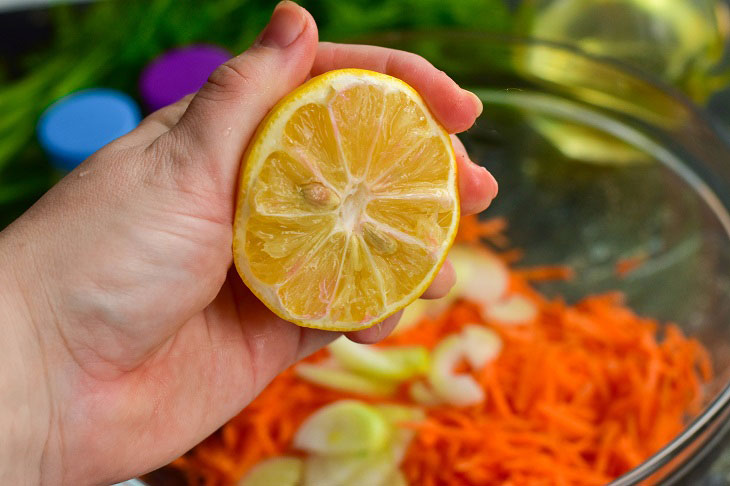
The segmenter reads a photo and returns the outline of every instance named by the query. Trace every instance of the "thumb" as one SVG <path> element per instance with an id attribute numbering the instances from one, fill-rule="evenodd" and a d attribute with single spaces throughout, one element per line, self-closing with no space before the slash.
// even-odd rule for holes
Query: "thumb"
<path id="1" fill-rule="evenodd" d="M 195 169 L 202 169 L 210 175 L 214 181 L 228 185 L 227 189 L 234 191 L 237 171 L 244 151 L 257 126 L 267 113 L 282 97 L 307 79 L 317 51 L 318 35 L 315 21 L 307 11 L 289 0 L 278 4 L 269 23 L 251 48 L 217 68 L 192 101 L 179 122 L 169 133 L 186 153 L 177 163 L 196 165 Z"/>

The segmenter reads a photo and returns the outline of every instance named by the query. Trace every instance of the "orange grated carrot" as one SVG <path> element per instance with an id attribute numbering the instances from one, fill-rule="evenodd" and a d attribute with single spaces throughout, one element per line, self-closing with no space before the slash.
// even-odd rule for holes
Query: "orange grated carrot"
<path id="1" fill-rule="evenodd" d="M 521 249 L 515 248 L 497 254 L 498 257 L 505 263 L 509 265 L 513 264 L 521 260 L 524 256 L 524 252 Z"/>
<path id="2" fill-rule="evenodd" d="M 575 273 L 572 268 L 565 266 L 536 266 L 534 267 L 514 270 L 514 273 L 526 280 L 531 281 L 556 280 L 571 280 L 575 277 Z"/>
<path id="3" fill-rule="evenodd" d="M 616 262 L 615 269 L 616 274 L 620 277 L 625 277 L 643 265 L 648 260 L 649 256 L 645 251 L 642 251 L 637 254 L 633 256 L 626 258 L 621 259 Z"/>
<path id="4" fill-rule="evenodd" d="M 574 305 L 542 296 L 529 281 L 568 275 L 562 267 L 541 267 L 531 270 L 511 271 L 510 291 L 518 291 L 538 307 L 537 318 L 527 326 L 491 325 L 504 342 L 500 355 L 482 369 L 472 371 L 488 397 L 482 404 L 461 408 L 441 406 L 426 409 L 427 417 L 423 422 L 403 424 L 417 433 L 400 467 L 411 485 L 434 486 L 470 485 L 549 486 L 599 486 L 633 468 L 663 446 L 683 429 L 687 417 L 697 413 L 704 401 L 703 386 L 712 379 L 712 364 L 707 352 L 696 339 L 687 338 L 677 325 L 661 326 L 658 322 L 639 316 L 625 306 L 621 294 L 611 293 L 589 296 Z M 171 466 L 183 471 L 192 485 L 232 486 L 256 463 L 271 456 L 297 453 L 290 444 L 299 426 L 309 415 L 328 403 L 345 398 L 374 400 L 329 390 L 301 380 L 290 368 L 274 380 L 248 408 Z M 419 324 L 389 338 L 380 346 L 421 345 L 431 349 L 447 336 L 459 332 L 466 324 L 484 322 L 479 304 L 457 299 L 441 316 L 424 318 Z M 466 222 L 465 238 L 475 241 L 503 230 L 505 222 Z M 413 405 L 404 386 L 388 401 Z M 313 362 L 328 359 L 328 351 L 320 351 L 307 360 Z"/>
<path id="5" fill-rule="evenodd" d="M 497 218 L 486 220 L 480 220 L 477 215 L 468 215 L 460 218 L 458 233 L 455 242 L 480 245 L 484 239 L 489 240 L 495 240 L 507 243 L 504 233 L 507 227 L 507 221 L 503 218 Z"/>

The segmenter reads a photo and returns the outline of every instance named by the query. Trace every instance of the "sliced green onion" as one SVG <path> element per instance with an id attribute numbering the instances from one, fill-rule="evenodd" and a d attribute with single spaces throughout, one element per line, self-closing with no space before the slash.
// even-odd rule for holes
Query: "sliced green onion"
<path id="1" fill-rule="evenodd" d="M 332 456 L 322 456 L 312 455 L 306 459 L 304 467 L 304 478 L 302 482 L 302 486 L 341 486 L 349 484 L 348 480 L 358 472 L 364 466 L 367 456 L 346 456 L 342 457 Z"/>
<path id="2" fill-rule="evenodd" d="M 265 460 L 259 463 L 250 470 L 245 477 L 238 482 L 238 486 L 298 486 L 302 478 L 303 462 L 300 458 L 281 456 Z"/>
<path id="3" fill-rule="evenodd" d="M 424 412 L 419 408 L 394 404 L 379 404 L 371 407 L 360 402 L 345 400 L 328 406 L 320 410 L 303 424 L 295 439 L 295 445 L 302 434 L 306 435 L 308 446 L 303 448 L 311 453 L 305 462 L 302 486 L 401 486 L 407 484 L 398 467 L 403 460 L 416 432 L 410 429 L 399 427 L 400 423 L 421 421 L 425 418 Z M 363 441 L 370 443 L 368 450 L 357 450 L 349 445 L 343 448 L 341 443 L 335 448 L 317 446 L 312 449 L 311 442 L 321 445 L 322 435 L 331 437 L 333 430 L 340 434 L 346 432 L 354 442 L 361 445 Z M 375 429 L 384 424 L 387 432 L 385 441 L 373 440 L 369 434 L 373 429 L 373 413 L 377 414 L 382 422 Z M 376 433 L 377 438 L 383 437 L 381 433 Z M 345 454 L 344 450 L 354 451 Z"/>
<path id="4" fill-rule="evenodd" d="M 437 393 L 447 402 L 457 407 L 474 405 L 485 401 L 485 394 L 483 390 L 475 380 L 469 375 L 461 375 L 441 376 L 437 375 L 432 383 Z"/>
<path id="5" fill-rule="evenodd" d="M 448 255 L 457 274 L 457 282 L 448 294 L 453 298 L 464 298 L 478 303 L 484 307 L 499 300 L 503 296 L 507 289 L 509 278 L 508 270 L 502 261 L 487 251 L 464 246 L 454 246 Z"/>
<path id="6" fill-rule="evenodd" d="M 342 367 L 348 370 L 368 377 L 387 380 L 400 381 L 408 379 L 417 374 L 423 374 L 428 368 L 428 351 L 421 347 L 396 347 L 381 349 L 368 345 L 354 343 L 345 337 L 341 337 L 329 345 L 328 349 Z"/>
<path id="7" fill-rule="evenodd" d="M 442 401 L 436 394 L 428 384 L 422 381 L 416 381 L 411 384 L 409 388 L 409 395 L 413 401 L 421 405 L 429 407 L 440 405 Z"/>
<path id="8" fill-rule="evenodd" d="M 397 468 L 386 449 L 377 452 L 361 455 L 333 456 L 311 456 L 305 461 L 303 486 L 392 486 L 387 482 Z"/>
<path id="9" fill-rule="evenodd" d="M 398 466 L 393 459 L 390 450 L 383 450 L 370 455 L 366 460 L 364 466 L 360 469 L 344 484 L 348 486 L 391 486 L 385 482 L 389 479 Z"/>
<path id="10" fill-rule="evenodd" d="M 306 363 L 302 363 L 296 366 L 295 371 L 297 375 L 305 380 L 330 389 L 357 394 L 370 397 L 387 397 L 392 395 L 396 390 L 397 385 L 392 382 L 380 380 L 380 381 L 353 373 L 345 370 L 325 365 L 318 365 Z"/>
<path id="11" fill-rule="evenodd" d="M 443 400 L 455 406 L 467 406 L 476 404 L 484 401 L 485 397 L 484 391 L 470 375 L 464 374 L 455 374 L 454 370 L 461 360 L 465 358 L 465 348 L 462 337 L 458 335 L 451 335 L 438 344 L 433 353 L 433 363 L 429 375 L 429 381 L 437 395 Z"/>
<path id="12" fill-rule="evenodd" d="M 398 375 L 399 371 L 398 366 L 376 349 L 368 345 L 360 344 L 353 342 L 343 336 L 328 345 L 328 349 L 334 357 L 345 369 L 368 376 L 380 378 L 389 378 Z"/>
<path id="13" fill-rule="evenodd" d="M 350 371 L 369 377 L 397 381 L 403 381 L 417 375 L 426 373 L 429 367 L 429 356 L 428 351 L 425 347 L 417 346 L 401 346 L 385 348 L 377 348 L 372 346 L 355 343 L 345 337 L 341 337 L 329 345 L 328 349 L 342 367 Z"/>
<path id="14" fill-rule="evenodd" d="M 322 408 L 309 417 L 300 427 L 294 438 L 293 444 L 295 448 L 308 452 L 323 455 L 336 455 L 359 454 L 377 451 L 382 449 L 391 437 L 391 427 L 380 412 L 368 405 L 354 400 L 340 400 Z"/>
<path id="15" fill-rule="evenodd" d="M 480 369 L 490 361 L 496 358 L 501 350 L 502 346 L 502 341 L 498 334 L 492 330 L 482 325 L 474 324 L 465 326 L 462 332 L 462 337 L 466 358 L 473 369 Z"/>
<path id="16" fill-rule="evenodd" d="M 398 427 L 400 424 L 408 422 L 417 422 L 425 419 L 425 414 L 423 410 L 416 407 L 393 404 L 378 404 L 373 406 L 385 419 L 389 423 L 393 426 Z"/>
<path id="17" fill-rule="evenodd" d="M 411 442 L 415 436 L 415 431 L 408 428 L 400 427 L 400 424 L 411 422 L 419 422 L 424 420 L 426 416 L 424 412 L 419 408 L 412 407 L 393 404 L 380 404 L 374 406 L 394 428 L 391 440 L 388 447 L 390 451 L 392 460 L 396 465 L 400 465 L 406 454 Z"/>
<path id="18" fill-rule="evenodd" d="M 394 431 L 389 449 L 391 458 L 394 463 L 399 466 L 403 461 L 407 453 L 409 447 L 416 434 L 414 430 L 404 428 L 400 428 Z"/>
<path id="19" fill-rule="evenodd" d="M 491 320 L 497 321 L 503 324 L 510 324 L 515 325 L 528 323 L 534 320 L 537 316 L 538 311 L 536 307 L 527 297 L 517 294 L 513 294 L 493 304 L 486 309 L 486 317 Z"/>
<path id="20" fill-rule="evenodd" d="M 402 372 L 402 380 L 409 379 L 415 376 L 426 374 L 430 367 L 430 355 L 428 349 L 422 346 L 394 346 L 392 347 L 380 348 L 380 352 L 394 362 L 399 367 Z"/>
<path id="21" fill-rule="evenodd" d="M 386 481 L 382 486 L 408 486 L 408 481 L 403 473 L 400 469 L 396 469 Z"/>
<path id="22" fill-rule="evenodd" d="M 494 302 L 498 301 L 506 292 L 509 278 L 508 270 L 502 261 L 492 254 L 485 250 L 463 245 L 456 245 L 449 251 L 449 258 L 457 276 L 456 283 L 445 297 L 432 300 L 417 300 L 405 308 L 398 325 L 394 333 L 401 332 L 412 327 L 425 317 L 435 318 L 447 309 L 452 302 L 459 298 L 465 298 L 480 304 L 483 308 Z"/>

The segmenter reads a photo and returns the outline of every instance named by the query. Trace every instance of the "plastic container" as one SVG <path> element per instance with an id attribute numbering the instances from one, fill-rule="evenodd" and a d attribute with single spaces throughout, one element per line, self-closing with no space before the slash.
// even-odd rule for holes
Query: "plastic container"
<path id="1" fill-rule="evenodd" d="M 145 105 L 151 112 L 177 101 L 187 95 L 200 89 L 214 70 L 231 57 L 229 51 L 213 45 L 198 44 L 176 49 L 163 54 L 157 58 L 144 69 L 139 80 L 139 91 Z"/>
<path id="2" fill-rule="evenodd" d="M 39 142 L 55 167 L 63 171 L 70 171 L 95 152 L 110 142 L 134 129 L 138 124 L 141 118 L 139 107 L 133 99 L 124 93 L 110 89 L 99 88 L 80 91 L 67 96 L 50 106 L 40 118 L 37 128 Z"/>

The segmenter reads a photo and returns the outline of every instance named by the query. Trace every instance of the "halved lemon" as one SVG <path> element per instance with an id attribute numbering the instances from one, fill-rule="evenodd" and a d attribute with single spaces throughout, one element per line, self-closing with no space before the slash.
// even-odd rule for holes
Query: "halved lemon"
<path id="1" fill-rule="evenodd" d="M 348 331 L 370 327 L 418 298 L 432 281 L 443 262 L 457 230 L 459 215 L 456 163 L 449 135 L 437 122 L 418 93 L 400 79 L 365 70 L 347 69 L 328 72 L 308 81 L 277 104 L 260 125 L 245 155 L 235 216 L 233 248 L 235 265 L 244 282 L 276 315 L 302 326 L 331 330 Z"/>

